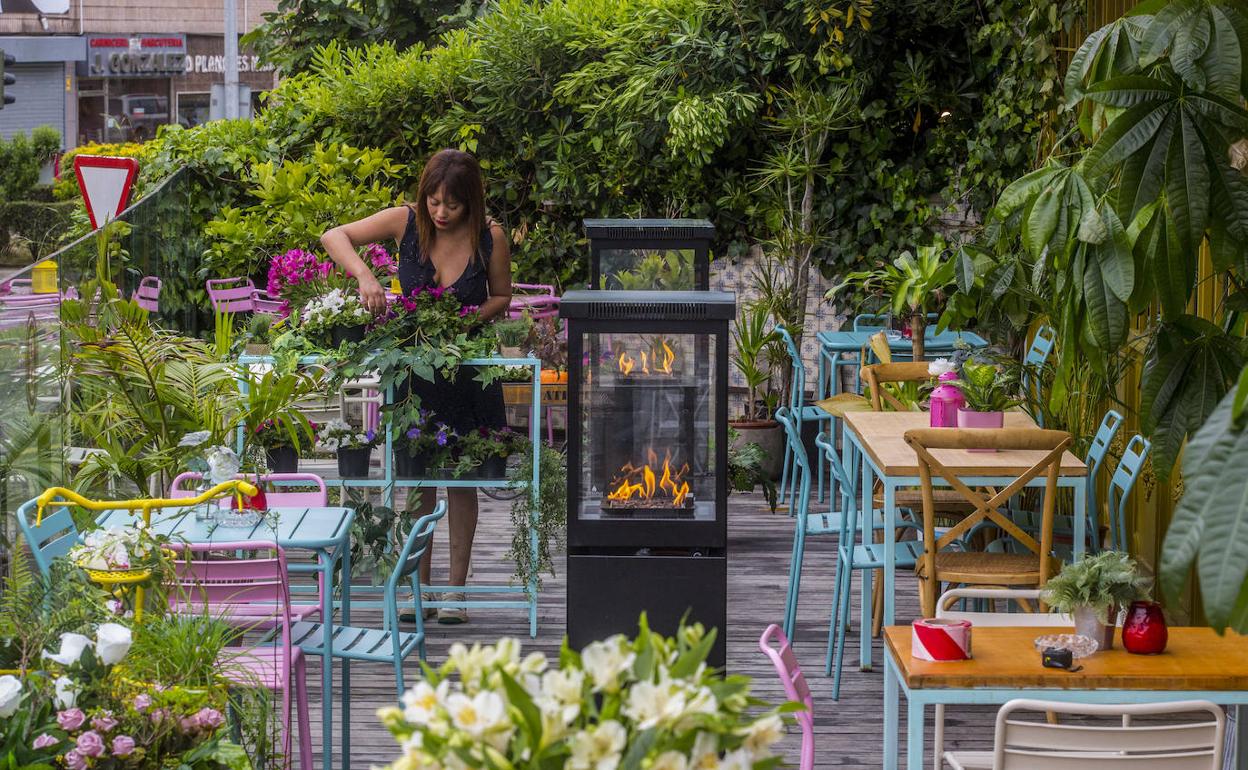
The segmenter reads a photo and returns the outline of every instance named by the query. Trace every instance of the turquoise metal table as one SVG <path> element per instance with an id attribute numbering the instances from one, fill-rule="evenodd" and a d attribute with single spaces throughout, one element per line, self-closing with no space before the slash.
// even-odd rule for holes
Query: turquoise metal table
<path id="1" fill-rule="evenodd" d="M 921 487 L 917 456 L 904 440 L 905 430 L 930 427 L 930 415 L 925 412 L 868 412 L 848 412 L 844 417 L 846 446 L 861 463 L 861 511 L 872 512 L 876 478 L 881 482 L 883 498 L 883 586 L 884 598 L 883 625 L 892 625 L 895 621 L 896 548 L 894 539 L 898 520 L 896 498 L 899 489 Z M 987 453 L 972 453 L 966 450 L 937 450 L 948 468 L 955 470 L 962 481 L 972 487 L 1003 487 L 1009 485 L 1045 454 L 1041 451 L 1006 451 Z M 1067 451 L 1060 462 L 1058 488 L 1071 488 L 1074 498 L 1074 561 L 1081 557 L 1086 541 L 1086 464 Z M 861 623 L 860 663 L 862 671 L 870 670 L 872 652 L 870 622 Z M 1036 428 L 1035 423 L 1025 413 L 1014 411 L 1005 414 L 1005 428 Z M 873 577 L 872 570 L 862 570 L 862 597 L 863 607 L 870 606 Z M 1043 487 L 1047 479 L 1042 475 L 1027 484 L 1033 487 Z M 949 486 L 942 476 L 933 475 L 933 485 Z"/>
<path id="2" fill-rule="evenodd" d="M 522 609 L 528 612 L 531 637 L 536 638 L 538 589 L 535 578 L 525 585 L 499 585 L 481 584 L 462 586 L 436 585 L 422 586 L 423 590 L 441 595 L 441 599 L 422 603 L 425 608 L 504 609 Z M 393 461 L 393 436 L 387 430 L 383 450 L 381 478 L 351 479 L 325 479 L 326 485 L 344 488 L 372 488 L 381 490 L 387 507 L 393 507 L 394 490 L 402 488 L 442 487 L 461 488 L 506 487 L 512 484 L 506 479 L 457 479 L 451 478 L 399 479 L 394 476 Z M 530 492 L 533 497 L 532 510 L 537 511 L 540 492 L 541 410 L 541 360 L 533 357 L 510 358 L 493 357 L 463 360 L 460 366 L 522 366 L 531 369 L 531 389 L 532 397 L 529 426 L 529 438 L 533 453 Z M 444 598 L 446 592 L 458 592 L 468 595 L 523 595 L 523 599 L 466 599 L 462 601 L 449 601 Z M 238 357 L 239 366 L 273 366 L 273 356 L 248 354 Z M 530 529 L 530 548 L 534 564 L 538 558 L 538 545 L 536 525 L 534 520 Z M 304 356 L 299 361 L 299 366 L 313 366 L 321 363 L 320 356 Z M 360 608 L 381 609 L 384 603 L 379 600 L 358 601 Z M 377 593 L 381 587 L 373 585 L 358 585 L 351 589 L 361 593 Z M 393 393 L 386 392 L 386 405 L 393 403 Z M 240 379 L 240 390 L 246 392 L 246 382 Z M 242 436 L 240 427 L 238 442 L 241 452 Z"/>
<path id="3" fill-rule="evenodd" d="M 924 770 L 925 707 L 939 705 L 1002 704 L 1017 697 L 1094 704 L 1134 704 L 1199 699 L 1237 708 L 1237 761 L 1224 767 L 1248 769 L 1248 727 L 1243 716 L 1248 702 L 1248 639 L 1231 632 L 1220 636 L 1210 628 L 1170 627 L 1167 651 L 1155 656 L 1131 655 L 1122 649 L 1119 637 L 1113 649 L 1080 660 L 1081 672 L 1042 668 L 1033 639 L 1049 633 L 1070 633 L 1070 628 L 977 627 L 973 631 L 973 660 L 935 663 L 911 657 L 911 626 L 893 626 L 885 628 L 885 656 L 883 760 L 884 770 L 898 770 L 900 692 L 907 698 L 906 767 L 910 770 Z"/>
<path id="4" fill-rule="evenodd" d="M 197 520 L 191 507 L 166 509 L 152 514 L 151 529 L 152 533 L 195 544 L 252 540 L 272 540 L 287 550 L 298 549 L 312 551 L 316 556 L 315 564 L 292 562 L 288 565 L 289 572 L 317 574 L 324 581 L 319 613 L 325 626 L 322 673 L 322 692 L 323 766 L 328 770 L 333 769 L 332 710 L 332 664 L 331 645 L 334 621 L 334 575 L 336 566 L 340 564 L 342 577 L 341 624 L 350 624 L 350 532 L 355 510 L 347 507 L 273 508 L 261 523 L 251 527 L 223 527 L 212 521 Z M 350 768 L 350 681 L 349 662 L 345 657 L 342 661 L 342 768 Z M 129 511 L 109 511 L 99 517 L 96 522 L 102 527 L 131 525 L 135 519 Z"/>
<path id="5" fill-rule="evenodd" d="M 819 343 L 818 367 L 815 400 L 831 397 L 841 392 L 841 368 L 853 367 L 856 389 L 860 388 L 858 373 L 862 365 L 861 354 L 878 330 L 864 331 L 837 330 L 817 332 L 816 337 Z M 933 324 L 925 328 L 924 343 L 926 353 L 938 355 L 952 353 L 960 341 L 974 350 L 986 348 L 989 342 L 973 332 L 959 332 L 948 330 L 937 333 Z M 908 358 L 912 352 L 912 342 L 897 332 L 887 331 L 886 335 L 891 353 L 898 358 Z M 820 456 L 817 486 L 818 501 L 825 500 L 823 460 Z M 827 500 L 837 501 L 836 490 L 830 487 Z M 837 418 L 833 417 L 831 430 L 834 436 L 837 425 Z"/>

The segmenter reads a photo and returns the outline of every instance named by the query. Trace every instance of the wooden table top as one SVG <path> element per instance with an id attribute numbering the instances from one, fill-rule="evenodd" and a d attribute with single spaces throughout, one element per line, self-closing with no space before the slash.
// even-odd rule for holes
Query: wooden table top
<path id="1" fill-rule="evenodd" d="M 930 415 L 926 412 L 891 412 L 855 411 L 844 414 L 845 424 L 857 437 L 877 468 L 887 477 L 917 477 L 919 473 L 917 457 L 913 449 L 905 443 L 904 435 L 907 430 L 930 427 Z M 1044 457 L 1045 452 L 1038 450 L 1004 450 L 997 452 L 972 452 L 961 449 L 932 449 L 933 456 L 957 475 L 1020 476 Z M 1067 450 L 1062 457 L 1060 476 L 1086 477 L 1087 468 L 1079 458 Z M 1004 428 L 1037 428 L 1035 423 L 1024 411 L 1005 412 Z"/>
<path id="2" fill-rule="evenodd" d="M 1160 655 L 1132 655 L 1123 650 L 1119 636 L 1113 649 L 1075 661 L 1084 668 L 1077 672 L 1044 668 L 1033 641 L 1039 636 L 1055 633 L 1072 633 L 1072 628 L 974 627 L 972 634 L 972 660 L 952 662 L 932 662 L 911 657 L 912 630 L 910 626 L 888 626 L 884 632 L 887 650 L 896 662 L 903 680 L 910 689 L 950 688 L 955 689 L 1011 689 L 1026 688 L 1182 691 L 1248 691 L 1248 639 L 1229 630 L 1224 637 L 1206 627 L 1170 627 L 1167 649 Z"/>

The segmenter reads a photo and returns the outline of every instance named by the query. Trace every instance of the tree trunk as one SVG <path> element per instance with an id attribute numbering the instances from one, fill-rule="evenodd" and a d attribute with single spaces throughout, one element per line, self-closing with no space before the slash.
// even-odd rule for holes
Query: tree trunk
<path id="1" fill-rule="evenodd" d="M 926 318 L 924 314 L 920 313 L 914 313 L 910 319 L 910 327 L 912 338 L 913 361 L 924 361 L 925 353 L 925 338 Z"/>

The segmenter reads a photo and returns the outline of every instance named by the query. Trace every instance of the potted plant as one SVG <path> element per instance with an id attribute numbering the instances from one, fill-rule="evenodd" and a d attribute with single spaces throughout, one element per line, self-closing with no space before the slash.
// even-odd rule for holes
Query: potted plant
<path id="1" fill-rule="evenodd" d="M 432 412 L 421 409 L 415 422 L 399 429 L 394 440 L 394 469 L 396 478 L 411 479 L 427 478 L 431 470 L 441 467 L 449 455 L 449 447 L 455 439 L 455 433 L 444 423 L 434 421 Z"/>
<path id="2" fill-rule="evenodd" d="M 891 265 L 883 265 L 873 270 L 853 272 L 845 276 L 845 280 L 827 292 L 827 299 L 832 300 L 845 286 L 854 286 L 861 294 L 884 300 L 892 314 L 905 320 L 912 343 L 913 361 L 923 360 L 925 352 L 924 337 L 928 314 L 939 312 L 947 298 L 947 291 L 955 279 L 954 260 L 947 257 L 943 242 L 939 241 L 931 245 L 917 248 L 914 253 L 903 251 Z"/>
<path id="3" fill-rule="evenodd" d="M 527 314 L 515 318 L 505 318 L 493 322 L 492 327 L 504 355 L 517 357 L 524 354 L 524 345 L 534 324 Z"/>
<path id="4" fill-rule="evenodd" d="M 341 420 L 334 419 L 326 423 L 318 432 L 317 437 L 319 446 L 328 451 L 335 452 L 340 478 L 368 478 L 371 452 L 376 442 L 376 433 L 372 428 L 362 431 Z"/>
<path id="5" fill-rule="evenodd" d="M 733 365 L 743 376 L 748 391 L 741 419 L 729 422 L 737 437 L 731 446 L 737 447 L 752 443 L 757 444 L 763 452 L 763 470 L 770 479 L 779 478 L 783 456 L 783 435 L 780 425 L 772 417 L 780 397 L 771 385 L 774 371 L 769 358 L 770 350 L 779 344 L 779 337 L 770 326 L 771 310 L 767 304 L 760 302 L 746 303 L 733 328 L 734 349 L 731 360 Z"/>
<path id="6" fill-rule="evenodd" d="M 1003 369 L 992 363 L 968 359 L 961 365 L 960 377 L 947 383 L 960 389 L 965 404 L 958 410 L 957 422 L 958 428 L 1002 428 L 1004 423 L 1004 411 L 1018 404 L 1020 400 L 1018 393 L 1018 379 L 1015 373 Z"/>
<path id="7" fill-rule="evenodd" d="M 346 342 L 358 343 L 364 340 L 368 323 L 374 317 L 363 305 L 358 293 L 346 288 L 334 288 L 313 298 L 300 311 L 300 328 L 307 335 L 324 337 L 328 335 L 335 348 Z"/>
<path id="8" fill-rule="evenodd" d="M 403 696 L 403 707 L 384 708 L 378 716 L 402 746 L 403 756 L 389 768 L 443 767 L 614 768 L 776 767 L 780 760 L 771 749 L 786 734 L 782 708 L 755 711 L 760 702 L 749 695 L 750 679 L 741 675 L 727 676 L 704 664 L 717 632 L 705 632 L 700 625 L 681 625 L 673 639 L 649 630 L 643 613 L 635 641 L 618 634 L 591 644 L 580 653 L 564 648 L 556 669 L 540 651 L 523 656 L 519 640 L 507 638 L 485 648 L 455 645 L 447 661 Z"/>
<path id="9" fill-rule="evenodd" d="M 1136 563 L 1128 554 L 1116 551 L 1107 551 L 1096 555 L 1085 554 L 1079 561 L 1065 566 L 1058 575 L 1049 579 L 1043 590 L 1044 601 L 1055 609 L 1074 618 L 1076 633 L 1094 639 L 1098 645 L 1098 650 L 1112 649 L 1115 623 L 1119 609 L 1148 596 L 1147 586 L 1149 581 L 1138 574 Z"/>
<path id="10" fill-rule="evenodd" d="M 257 424 L 252 432 L 252 445 L 264 451 L 266 466 L 269 471 L 276 473 L 296 473 L 300 454 L 300 439 L 292 424 L 283 425 L 281 421 L 269 419 Z M 306 421 L 307 431 L 314 436 L 320 427 L 314 422 Z"/>
<path id="11" fill-rule="evenodd" d="M 507 426 L 501 428 L 493 429 L 482 427 L 466 435 L 457 436 L 452 449 L 452 455 L 455 459 L 453 474 L 456 478 L 468 477 L 486 479 L 502 479 L 506 477 L 507 458 L 517 451 L 521 437 Z"/>

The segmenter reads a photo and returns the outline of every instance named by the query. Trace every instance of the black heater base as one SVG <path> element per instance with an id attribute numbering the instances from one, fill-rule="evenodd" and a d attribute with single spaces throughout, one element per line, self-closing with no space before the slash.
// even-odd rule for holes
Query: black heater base
<path id="1" fill-rule="evenodd" d="M 690 622 L 701 622 L 705 628 L 718 628 L 716 641 L 708 658 L 708 665 L 723 668 L 726 662 L 726 640 L 727 560 L 722 549 L 690 551 L 682 548 L 681 555 L 626 555 L 618 553 L 569 553 L 567 572 L 567 631 L 571 648 L 579 650 L 590 643 L 618 633 L 631 637 L 636 634 L 638 617 L 644 610 L 651 628 L 669 636 L 674 635 L 681 619 L 687 612 Z"/>

